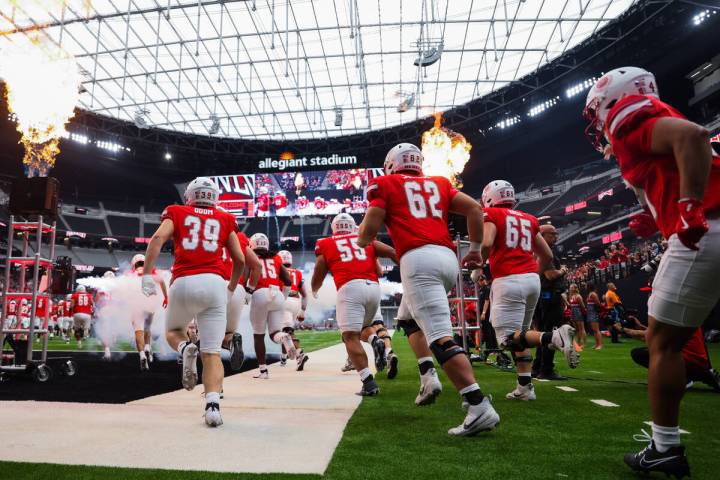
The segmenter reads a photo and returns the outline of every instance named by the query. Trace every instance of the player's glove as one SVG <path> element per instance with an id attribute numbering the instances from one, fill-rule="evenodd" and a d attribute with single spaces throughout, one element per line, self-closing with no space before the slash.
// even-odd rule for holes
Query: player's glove
<path id="1" fill-rule="evenodd" d="M 142 291 L 145 296 L 149 296 L 156 295 L 157 292 L 156 287 L 156 283 L 151 274 L 141 276 L 141 285 Z"/>
<path id="2" fill-rule="evenodd" d="M 658 232 L 659 230 L 654 218 L 646 207 L 645 211 L 632 216 L 628 225 L 631 231 L 637 236 L 643 238 L 647 238 L 652 236 Z"/>
<path id="3" fill-rule="evenodd" d="M 686 198 L 678 200 L 679 213 L 679 217 L 676 229 L 678 238 L 683 244 L 686 247 L 693 250 L 698 250 L 697 244 L 709 228 L 707 221 L 704 216 L 703 205 L 702 201 L 694 198 Z"/>

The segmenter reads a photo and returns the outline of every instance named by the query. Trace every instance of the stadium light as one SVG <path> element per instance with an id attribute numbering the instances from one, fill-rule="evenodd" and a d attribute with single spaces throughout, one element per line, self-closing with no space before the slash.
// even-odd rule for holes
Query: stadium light
<path id="1" fill-rule="evenodd" d="M 511 117 L 505 118 L 497 123 L 495 126 L 497 128 L 504 129 L 517 124 L 521 121 L 519 116 L 516 115 Z"/>
<path id="2" fill-rule="evenodd" d="M 701 24 L 711 16 L 717 14 L 717 10 L 713 10 L 707 9 L 693 16 L 693 22 L 694 26 L 697 26 Z"/>
<path id="3" fill-rule="evenodd" d="M 555 105 L 556 105 L 560 97 L 556 96 L 556 97 L 552 98 L 541 103 L 535 106 L 530 109 L 527 115 L 530 117 L 534 117 Z"/>
<path id="4" fill-rule="evenodd" d="M 100 148 L 113 152 L 117 152 L 121 150 L 125 150 L 126 148 L 122 145 L 113 142 L 105 141 L 96 141 L 95 143 L 98 148 Z"/>
<path id="5" fill-rule="evenodd" d="M 578 95 L 594 85 L 597 80 L 597 77 L 591 77 L 571 87 L 566 90 L 566 98 L 572 98 Z"/>
<path id="6" fill-rule="evenodd" d="M 168 152 L 167 151 L 164 155 L 164 158 L 166 161 L 170 161 L 172 159 L 172 155 Z"/>

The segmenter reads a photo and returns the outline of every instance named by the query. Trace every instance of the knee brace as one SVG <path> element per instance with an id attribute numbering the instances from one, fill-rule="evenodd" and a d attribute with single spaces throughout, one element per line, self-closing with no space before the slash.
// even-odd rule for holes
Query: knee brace
<path id="1" fill-rule="evenodd" d="M 430 344 L 430 348 L 440 365 L 444 364 L 456 355 L 465 353 L 464 349 L 453 340 L 449 340 L 440 345 L 439 341 L 435 341 Z"/>
<path id="2" fill-rule="evenodd" d="M 278 331 L 271 335 L 271 338 L 274 343 L 278 344 L 282 344 L 282 340 L 286 334 L 286 333 Z"/>
<path id="3" fill-rule="evenodd" d="M 414 319 L 409 319 L 405 320 L 396 320 L 396 327 L 402 329 L 406 337 L 408 337 L 417 332 L 421 330 L 419 326 Z"/>
<path id="4" fill-rule="evenodd" d="M 383 327 L 381 328 L 380 328 L 375 332 L 378 337 L 381 338 L 389 338 L 389 336 L 387 334 L 387 329 Z M 381 335 L 381 333 L 384 333 L 384 335 Z"/>
<path id="5" fill-rule="evenodd" d="M 512 352 L 512 355 L 516 364 L 519 363 L 532 363 L 533 360 L 532 355 L 519 355 L 515 352 Z"/>
<path id="6" fill-rule="evenodd" d="M 290 335 L 292 335 L 294 332 L 294 328 L 290 327 L 284 327 L 281 331 Z"/>
<path id="7" fill-rule="evenodd" d="M 514 352 L 520 352 L 526 350 L 528 346 L 526 338 L 527 329 L 522 329 L 520 332 L 520 338 L 516 341 L 514 338 L 514 333 L 507 336 L 502 343 L 503 347 Z"/>

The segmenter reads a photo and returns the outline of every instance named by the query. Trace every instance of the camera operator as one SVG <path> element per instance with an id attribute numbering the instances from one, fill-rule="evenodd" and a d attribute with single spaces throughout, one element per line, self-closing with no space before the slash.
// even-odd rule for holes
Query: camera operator
<path id="1" fill-rule="evenodd" d="M 537 318 L 537 331 L 551 332 L 553 328 L 561 326 L 564 322 L 562 293 L 565 289 L 566 282 L 567 268 L 561 265 L 558 253 L 554 246 L 559 236 L 554 226 L 548 224 L 540 226 L 540 233 L 553 252 L 552 266 L 541 275 L 541 293 L 536 312 Z M 555 351 L 545 347 L 538 347 L 532 368 L 533 375 L 540 379 L 555 380 L 566 380 L 567 378 L 558 374 L 554 367 L 554 357 Z"/>

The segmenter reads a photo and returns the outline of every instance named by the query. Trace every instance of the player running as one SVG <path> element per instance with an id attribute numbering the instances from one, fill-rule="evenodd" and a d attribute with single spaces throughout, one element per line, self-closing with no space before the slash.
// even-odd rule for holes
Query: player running
<path id="1" fill-rule="evenodd" d="M 593 145 L 607 156 L 615 155 L 624 180 L 634 189 L 646 211 L 631 219 L 631 228 L 638 233 L 653 233 L 659 230 L 669 243 L 657 270 L 648 304 L 648 321 L 647 340 L 649 351 L 648 389 L 652 416 L 652 436 L 647 447 L 638 453 L 625 455 L 625 461 L 633 470 L 642 472 L 659 471 L 679 478 L 690 475 L 690 468 L 679 435 L 679 406 L 685 391 L 686 377 L 682 349 L 720 298 L 720 282 L 715 281 L 720 267 L 720 158 L 712 152 L 709 131 L 687 120 L 681 113 L 659 99 L 657 84 L 653 74 L 637 67 L 623 67 L 611 71 L 598 80 L 588 94 L 583 116 L 591 122 L 586 131 Z M 610 142 L 603 147 L 603 138 Z"/>
<path id="2" fill-rule="evenodd" d="M 466 217 L 471 245 L 468 253 L 463 259 L 463 265 L 478 267 L 482 261 L 480 254 L 483 231 L 482 207 L 470 197 L 454 189 L 445 177 L 425 177 L 422 172 L 423 155 L 415 145 L 404 143 L 392 148 L 387 154 L 384 165 L 386 175 L 374 179 L 367 191 L 370 205 L 360 227 L 358 246 L 369 246 L 385 223 L 400 258 L 401 280 L 410 311 L 424 333 L 432 351 L 452 382 L 469 406 L 464 422 L 448 431 L 449 435 L 464 436 L 495 428 L 499 422 L 499 416 L 476 382 L 471 365 L 463 349 L 454 342 L 447 294 L 455 284 L 458 274 L 458 264 L 447 224 L 448 214 L 452 212 Z"/>
<path id="3" fill-rule="evenodd" d="M 208 177 L 198 177 L 187 185 L 184 195 L 185 205 L 170 205 L 163 211 L 161 224 L 149 243 L 143 268 L 142 291 L 147 296 L 156 294 L 156 281 L 153 273 L 156 260 L 164 243 L 173 239 L 175 259 L 173 266 L 166 323 L 166 337 L 169 345 L 181 355 L 183 362 L 182 384 L 188 390 L 192 390 L 198 381 L 196 361 L 199 347 L 189 341 L 186 334 L 188 326 L 195 318 L 202 335 L 200 351 L 203 364 L 203 382 L 205 393 L 205 423 L 212 428 L 222 425 L 219 402 L 224 373 L 220 353 L 227 322 L 226 313 L 227 305 L 233 295 L 244 267 L 244 258 L 236 232 L 236 220 L 232 215 L 216 207 L 220 191 L 216 184 Z M 233 261 L 233 269 L 229 284 L 223 279 L 223 247 L 227 249 Z"/>
<path id="4" fill-rule="evenodd" d="M 259 258 L 261 265 L 261 275 L 255 289 L 248 287 L 247 291 L 251 295 L 250 318 L 253 331 L 254 345 L 259 366 L 259 373 L 253 378 L 268 379 L 269 375 L 266 362 L 265 334 L 267 330 L 272 342 L 284 346 L 290 359 L 296 359 L 297 353 L 291 336 L 283 331 L 285 302 L 291 282 L 291 278 L 280 257 L 269 250 L 269 241 L 266 235 L 257 233 L 250 237 L 250 246 Z"/>
<path id="5" fill-rule="evenodd" d="M 303 351 L 300 345 L 300 341 L 295 335 L 295 321 L 304 321 L 305 313 L 307 306 L 307 289 L 303 278 L 302 271 L 292 268 L 293 258 L 291 253 L 285 249 L 278 252 L 278 253 L 291 278 L 291 283 L 288 296 L 285 303 L 284 322 L 283 332 L 291 336 L 294 345 L 297 352 L 296 359 L 296 371 L 302 371 L 309 358 Z M 283 345 L 283 351 L 281 355 L 281 365 L 285 366 L 287 359 L 287 352 Z"/>
<path id="6" fill-rule="evenodd" d="M 328 271 L 332 274 L 337 290 L 336 318 L 349 357 L 362 382 L 362 388 L 358 395 L 365 396 L 373 396 L 379 394 L 379 388 L 368 366 L 368 360 L 361 343 L 361 338 L 366 341 L 374 331 L 370 326 L 379 307 L 380 299 L 380 287 L 378 281 L 378 257 L 395 258 L 394 248 L 377 241 L 372 241 L 363 247 L 359 247 L 355 220 L 349 214 L 341 213 L 334 217 L 331 223 L 332 236 L 317 241 L 315 251 L 317 257 L 311 284 L 314 295 L 320 289 Z"/>
<path id="7" fill-rule="evenodd" d="M 139 355 L 140 371 L 148 371 L 154 357 L 152 350 L 152 334 L 151 329 L 154 316 L 154 312 L 136 308 L 136 310 L 132 312 L 131 321 L 135 336 L 136 346 Z M 136 254 L 131 261 L 131 270 L 130 275 L 143 276 L 145 260 L 145 255 L 141 254 Z M 163 295 L 163 308 L 166 308 L 168 303 L 168 294 L 167 287 L 163 278 L 159 276 L 156 270 L 152 270 L 153 279 L 160 285 Z"/>
<path id="8" fill-rule="evenodd" d="M 565 325 L 551 332 L 528 331 L 540 294 L 540 277 L 553 259 L 552 251 L 539 232 L 539 222 L 534 216 L 514 209 L 515 201 L 514 187 L 508 181 L 496 180 L 489 183 L 482 192 L 482 202 L 484 210 L 484 225 L 482 257 L 489 259 L 490 271 L 493 279 L 490 295 L 490 320 L 501 348 L 510 350 L 515 362 L 517 374 L 517 387 L 506 395 L 506 399 L 527 401 L 536 399 L 531 374 L 532 357 L 530 347 L 545 346 L 563 352 L 571 368 L 576 368 L 579 362 L 579 356 L 573 345 L 575 330 L 569 325 Z"/>
<path id="9" fill-rule="evenodd" d="M 84 337 L 88 337 L 91 324 L 91 320 L 94 306 L 92 295 L 86 292 L 85 286 L 79 285 L 70 300 L 70 309 L 72 316 L 74 333 L 77 343 L 77 348 L 82 349 L 82 341 Z"/>

